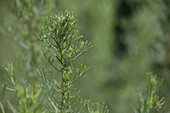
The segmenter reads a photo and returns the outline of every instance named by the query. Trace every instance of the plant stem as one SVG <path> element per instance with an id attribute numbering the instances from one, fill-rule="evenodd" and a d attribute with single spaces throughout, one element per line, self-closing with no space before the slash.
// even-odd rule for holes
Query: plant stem
<path id="1" fill-rule="evenodd" d="M 61 64 L 61 79 L 62 83 L 61 84 L 62 88 L 61 95 L 61 106 L 60 113 L 63 113 L 64 107 L 64 100 L 65 86 L 64 75 L 63 64 Z M 63 58 L 63 57 L 61 48 L 59 48 L 60 58 L 61 56 L 61 62 Z"/>
<path id="2" fill-rule="evenodd" d="M 0 107 L 2 111 L 2 113 L 6 113 L 5 112 L 4 108 L 1 102 L 0 103 Z"/>
<path id="3" fill-rule="evenodd" d="M 28 8 L 28 15 L 29 19 L 28 22 L 28 24 L 29 22 L 28 27 L 30 33 L 29 37 L 30 36 L 31 49 L 30 50 L 32 58 L 31 59 L 30 66 L 31 64 L 31 69 L 30 69 L 32 76 L 31 74 L 32 78 L 31 77 L 32 81 L 31 79 L 32 82 L 32 87 L 33 89 L 36 81 L 34 80 L 36 79 L 35 76 L 35 69 L 34 64 L 36 63 L 35 58 L 35 51 L 34 53 L 35 49 L 35 44 L 34 46 L 35 42 L 34 35 L 33 20 L 32 7 L 30 1 L 31 0 L 27 0 Z"/>
<path id="4" fill-rule="evenodd" d="M 63 113 L 64 105 L 64 91 L 65 87 L 64 76 L 64 72 L 62 68 L 61 72 L 62 82 L 62 91 L 61 95 L 62 97 L 61 104 L 61 108 L 60 113 Z"/>

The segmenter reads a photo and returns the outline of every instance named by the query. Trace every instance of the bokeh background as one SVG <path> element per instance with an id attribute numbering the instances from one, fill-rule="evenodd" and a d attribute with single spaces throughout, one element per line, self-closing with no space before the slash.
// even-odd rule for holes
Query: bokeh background
<path id="1" fill-rule="evenodd" d="M 110 113 L 133 113 L 133 106 L 136 107 L 138 97 L 141 92 L 145 91 L 147 84 L 145 73 L 150 72 L 157 74 L 160 79 L 165 79 L 161 87 L 161 93 L 165 98 L 166 102 L 165 109 L 170 105 L 170 41 L 170 0 L 49 0 L 43 4 L 35 6 L 34 10 L 33 21 L 34 30 L 38 32 L 38 31 L 43 25 L 46 18 L 45 17 L 67 9 L 68 9 L 78 14 L 79 20 L 78 26 L 79 34 L 84 34 L 84 40 L 88 40 L 92 42 L 93 48 L 91 49 L 78 60 L 76 66 L 78 67 L 81 62 L 91 67 L 87 74 L 79 81 L 76 84 L 77 89 L 81 91 L 80 94 L 82 98 L 90 99 L 95 102 L 104 103 L 108 106 Z M 37 52 L 35 64 L 28 64 L 32 60 L 29 52 L 29 40 L 28 42 L 30 34 L 27 25 L 27 17 L 17 17 L 15 13 L 17 8 L 13 7 L 13 0 L 0 0 L 0 83 L 6 82 L 5 74 L 2 68 L 9 62 L 14 62 L 16 70 L 17 79 L 21 81 L 27 80 L 28 76 L 24 72 L 33 66 L 35 68 L 39 68 L 43 65 L 49 66 L 42 54 L 42 46 L 36 38 L 36 43 L 35 47 Z M 12 94 L 8 93 L 6 99 L 12 99 Z M 26 15 L 23 9 L 22 15 Z M 0 87 L 0 94 L 3 88 Z"/>

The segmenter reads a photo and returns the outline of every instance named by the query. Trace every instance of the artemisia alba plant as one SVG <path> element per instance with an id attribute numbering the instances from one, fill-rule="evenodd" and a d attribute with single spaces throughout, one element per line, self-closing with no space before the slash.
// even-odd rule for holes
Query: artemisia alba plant
<path id="1" fill-rule="evenodd" d="M 159 92 L 160 84 L 157 79 L 157 76 L 155 75 L 152 74 L 154 73 L 148 73 L 147 75 L 148 77 L 149 85 L 148 89 L 149 88 L 145 93 L 144 95 L 140 96 L 139 100 L 139 104 L 140 103 L 138 108 L 137 109 L 136 111 L 135 109 L 135 113 L 157 113 L 161 111 L 163 106 L 165 102 L 164 98 L 159 96 Z"/>
<path id="2" fill-rule="evenodd" d="M 6 76 L 8 80 L 8 84 L 9 85 L 5 84 L 2 85 L 3 89 L 3 93 L 1 101 L 2 104 L 4 100 L 4 96 L 6 91 L 10 91 L 13 92 L 14 95 L 12 96 L 15 98 L 15 102 L 17 103 L 12 103 L 8 100 L 7 99 L 8 107 L 9 107 L 11 112 L 14 113 L 41 113 L 48 110 L 47 109 L 43 107 L 42 99 L 41 90 L 40 91 L 38 85 L 35 85 L 35 90 L 32 90 L 31 85 L 29 85 L 25 82 L 21 84 L 16 78 L 18 77 L 15 74 L 15 69 L 13 67 L 13 63 L 9 63 L 5 68 Z M 5 113 L 5 111 L 2 105 L 1 103 L 1 105 L 2 113 Z"/>
<path id="3" fill-rule="evenodd" d="M 78 21 L 77 17 L 73 12 L 65 11 L 53 16 L 48 18 L 45 26 L 42 28 L 40 36 L 36 34 L 39 39 L 44 42 L 46 46 L 43 51 L 45 57 L 54 69 L 56 74 L 55 75 L 52 73 L 52 69 L 48 69 L 48 73 L 44 67 L 38 71 L 38 75 L 39 74 L 43 81 L 42 83 L 36 84 L 34 89 L 27 83 L 23 84 L 19 83 L 16 79 L 12 63 L 8 64 L 8 65 L 5 69 L 8 78 L 11 84 L 11 86 L 3 85 L 4 91 L 0 105 L 1 109 L 5 113 L 5 111 L 2 105 L 4 95 L 6 90 L 13 91 L 15 94 L 17 103 L 11 104 L 8 100 L 9 109 L 14 113 L 88 113 L 108 113 L 107 107 L 103 106 L 105 105 L 94 104 L 88 100 L 79 99 L 79 93 L 75 91 L 73 87 L 74 83 L 85 74 L 88 69 L 86 66 L 81 65 L 80 68 L 73 68 L 73 62 L 90 48 L 91 48 L 91 44 L 87 41 L 81 41 L 82 36 L 77 36 L 78 31 L 76 30 L 76 26 Z M 40 87 L 44 94 L 50 102 L 51 108 L 47 106 L 49 105 L 44 101 L 44 96 L 41 95 Z M 59 75 L 60 79 L 57 79 Z M 44 104 L 42 104 L 45 103 L 45 107 Z"/>
<path id="4" fill-rule="evenodd" d="M 16 97 L 16 104 L 11 104 L 8 100 L 9 109 L 14 113 L 88 113 L 108 113 L 107 107 L 92 103 L 88 100 L 79 99 L 79 93 L 75 91 L 73 87 L 74 83 L 85 74 L 88 69 L 86 66 L 81 65 L 80 68 L 73 68 L 73 62 L 90 48 L 91 48 L 91 44 L 87 41 L 81 41 L 82 36 L 77 36 L 78 31 L 76 29 L 77 21 L 78 23 L 77 17 L 74 13 L 67 11 L 64 12 L 58 13 L 59 14 L 54 16 L 47 19 L 46 25 L 42 28 L 40 36 L 36 34 L 39 39 L 44 42 L 46 46 L 43 52 L 45 57 L 54 69 L 58 74 L 53 74 L 51 69 L 49 69 L 48 74 L 44 66 L 42 69 L 38 70 L 38 74 L 39 74 L 43 81 L 42 83 L 36 84 L 34 89 L 32 89 L 31 85 L 27 85 L 28 83 L 23 84 L 19 83 L 16 79 L 15 74 L 12 63 L 8 64 L 8 65 L 5 69 L 6 73 L 11 85 L 3 85 L 4 90 L 0 104 L 1 109 L 3 113 L 6 113 L 2 105 L 4 95 L 6 90 L 13 91 Z M 41 89 L 49 101 L 51 106 L 51 109 L 48 105 L 44 100 L 44 96 L 41 95 Z M 57 79 L 58 77 L 59 75 L 60 79 Z M 45 103 L 45 107 L 44 104 L 42 104 Z"/>
<path id="5" fill-rule="evenodd" d="M 12 12 L 10 15 L 12 18 L 4 19 L 3 25 L 0 28 L 0 32 L 1 32 L 7 37 L 8 37 L 14 41 L 19 45 L 22 54 L 21 55 L 19 50 L 17 53 L 17 55 L 22 63 L 19 64 L 22 65 L 23 65 L 24 69 L 22 67 L 23 72 L 25 72 L 29 81 L 30 82 L 31 82 L 33 89 L 34 87 L 34 83 L 35 85 L 37 80 L 36 75 L 36 65 L 41 62 L 42 62 L 41 59 L 42 54 L 40 54 L 41 49 L 41 45 L 38 43 L 39 41 L 35 36 L 34 31 L 40 28 L 44 22 L 45 21 L 41 18 L 44 17 L 46 16 L 44 15 L 48 15 L 51 13 L 54 6 L 50 4 L 54 4 L 56 3 L 52 0 L 7 0 L 7 4 L 5 5 L 9 6 L 9 11 Z"/>
<path id="6" fill-rule="evenodd" d="M 44 42 L 45 46 L 46 46 L 43 51 L 45 57 L 58 74 L 53 75 L 51 69 L 47 71 L 44 67 L 38 71 L 39 74 L 44 81 L 45 82 L 41 84 L 41 88 L 44 93 L 56 112 L 61 113 L 80 113 L 84 112 L 95 113 L 104 113 L 108 112 L 107 108 L 98 106 L 96 111 L 92 109 L 93 104 L 90 101 L 86 100 L 79 100 L 79 93 L 74 90 L 73 86 L 76 81 L 84 75 L 89 68 L 88 68 L 82 64 L 79 68 L 74 68 L 73 65 L 77 58 L 87 51 L 91 47 L 91 43 L 87 41 L 83 41 L 82 38 L 84 36 L 77 36 L 78 30 L 76 30 L 76 26 L 78 21 L 77 17 L 73 12 L 69 12 L 67 9 L 65 12 L 61 12 L 56 15 L 53 16 L 48 18 L 44 27 L 42 27 L 41 33 L 40 35 L 36 34 L 39 39 Z M 60 79 L 56 79 L 58 78 L 59 75 Z"/>
<path id="7" fill-rule="evenodd" d="M 19 83 L 16 79 L 14 68 L 12 63 L 8 64 L 8 65 L 5 69 L 6 74 L 9 81 L 11 85 L 3 85 L 3 93 L 1 98 L 0 107 L 3 113 L 5 113 L 5 111 L 2 104 L 4 99 L 4 95 L 6 90 L 10 91 L 15 92 L 16 104 L 11 104 L 8 100 L 9 109 L 14 113 L 109 113 L 108 109 L 104 105 L 94 104 L 88 100 L 84 100 L 79 98 L 79 92 L 75 91 L 74 87 L 74 83 L 78 80 L 87 72 L 88 68 L 82 64 L 79 68 L 74 68 L 73 65 L 77 58 L 87 51 L 92 45 L 87 41 L 82 41 L 82 36 L 78 36 L 78 31 L 76 30 L 76 26 L 78 21 L 77 17 L 73 12 L 65 11 L 53 16 L 48 18 L 44 27 L 42 27 L 41 33 L 39 36 L 36 32 L 36 36 L 45 43 L 45 47 L 43 51 L 45 57 L 53 68 L 47 71 L 44 67 L 38 71 L 38 73 L 42 79 L 42 80 L 39 84 L 35 84 L 34 91 L 28 83 L 23 84 Z M 149 89 L 146 95 L 140 97 L 140 104 L 138 108 L 133 112 L 138 113 L 153 113 L 158 112 L 162 107 L 164 103 L 164 98 L 160 98 L 158 92 L 159 94 L 159 85 L 156 76 L 149 72 Z M 46 97 L 49 102 L 51 107 L 50 108 L 46 102 L 45 104 L 44 98 L 41 94 L 40 88 Z M 56 71 L 52 73 L 52 70 Z"/>

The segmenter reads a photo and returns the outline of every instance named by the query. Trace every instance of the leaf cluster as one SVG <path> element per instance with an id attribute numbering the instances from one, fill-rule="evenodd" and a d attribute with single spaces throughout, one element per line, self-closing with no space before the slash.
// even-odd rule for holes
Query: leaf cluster
<path id="1" fill-rule="evenodd" d="M 47 18 L 46 26 L 42 27 L 42 31 L 40 35 L 36 34 L 39 39 L 45 43 L 44 55 L 45 57 L 54 69 L 59 72 L 60 80 L 56 80 L 56 74 L 54 77 L 50 68 L 47 75 L 47 71 L 44 66 L 42 69 L 38 70 L 40 77 L 44 80 L 45 84 L 41 83 L 41 88 L 44 93 L 56 112 L 65 113 L 80 113 L 84 111 L 85 109 L 89 111 L 89 113 L 93 112 L 92 108 L 92 103 L 90 106 L 90 101 L 86 100 L 80 100 L 79 96 L 79 92 L 75 92 L 75 88 L 73 88 L 74 83 L 80 78 L 84 75 L 89 68 L 88 68 L 82 64 L 81 64 L 80 68 L 74 68 L 73 66 L 73 62 L 90 48 L 91 48 L 91 44 L 87 41 L 83 41 L 81 40 L 82 36 L 77 36 L 78 31 L 76 30 L 76 26 L 78 21 L 77 17 L 73 12 L 69 12 L 67 9 L 65 12 L 61 12 L 54 16 Z M 75 103 L 79 103 L 78 105 Z"/>
<path id="2" fill-rule="evenodd" d="M 163 106 L 165 102 L 164 97 L 160 97 L 159 95 L 159 91 L 160 85 L 162 83 L 158 83 L 157 76 L 152 73 L 149 73 L 147 74 L 148 78 L 149 86 L 149 90 L 145 92 L 145 94 L 141 96 L 140 95 L 139 102 L 140 104 L 136 112 L 134 113 L 154 113 L 160 111 Z"/>
<path id="3" fill-rule="evenodd" d="M 41 91 L 38 86 L 39 85 L 35 85 L 35 86 L 34 90 L 30 84 L 29 86 L 26 82 L 23 84 L 19 83 L 16 79 L 15 73 L 15 69 L 13 67 L 13 63 L 9 63 L 5 69 L 6 74 L 9 82 L 8 85 L 4 84 L 2 85 L 3 87 L 3 93 L 2 97 L 1 102 L 3 102 L 4 96 L 6 91 L 11 91 L 16 94 L 15 95 L 16 99 L 15 97 L 16 104 L 14 105 L 9 101 L 7 101 L 8 105 L 10 109 L 13 113 L 27 113 L 34 112 L 32 113 L 41 112 L 45 111 L 44 107 L 42 105 L 42 98 Z"/>
<path id="4" fill-rule="evenodd" d="M 47 50 L 44 50 L 44 54 L 45 56 L 48 60 L 50 64 L 54 67 L 59 67 L 54 69 L 61 71 L 62 67 L 65 70 L 69 70 L 70 67 L 73 62 L 74 61 L 81 55 L 86 52 L 90 47 L 91 49 L 91 43 L 88 43 L 88 41 L 84 42 L 85 41 L 79 40 L 84 36 L 76 36 L 76 35 L 78 32 L 78 30 L 76 30 L 76 26 L 78 21 L 77 16 L 72 12 L 67 11 L 63 12 L 57 14 L 59 15 L 55 15 L 52 17 L 47 18 L 46 25 L 47 26 L 42 27 L 42 31 L 40 36 L 39 36 L 36 34 L 38 38 L 44 42 L 46 44 Z M 56 66 L 53 65 L 55 62 L 59 64 Z"/>

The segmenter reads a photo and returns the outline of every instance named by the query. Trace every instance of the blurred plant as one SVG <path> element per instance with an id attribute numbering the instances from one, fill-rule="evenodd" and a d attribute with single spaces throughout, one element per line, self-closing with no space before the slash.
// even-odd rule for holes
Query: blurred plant
<path id="1" fill-rule="evenodd" d="M 21 48 L 22 52 L 23 53 L 19 56 L 21 61 L 22 59 L 25 67 L 25 69 L 24 69 L 31 79 L 32 84 L 33 88 L 36 83 L 36 70 L 35 65 L 36 67 L 37 63 L 41 61 L 40 58 L 42 54 L 40 54 L 41 48 L 40 44 L 37 41 L 34 34 L 34 31 L 39 28 L 42 24 L 43 22 L 42 17 L 46 17 L 44 16 L 47 15 L 51 12 L 54 5 L 53 4 L 53 0 L 13 0 L 11 1 L 12 0 L 8 1 L 7 2 L 10 7 L 9 10 L 11 11 L 13 15 L 9 15 L 14 17 L 9 21 L 9 19 L 4 20 L 4 25 L 2 29 L 1 27 L 1 32 L 5 34 L 5 35 L 9 35 L 9 37 L 16 41 Z"/>
<path id="2" fill-rule="evenodd" d="M 43 106 L 42 100 L 41 91 L 38 86 L 39 85 L 35 85 L 34 91 L 33 89 L 32 91 L 31 85 L 25 82 L 24 84 L 20 84 L 16 79 L 17 77 L 15 75 L 15 69 L 13 67 L 13 63 L 9 63 L 5 69 L 6 74 L 9 82 L 8 87 L 6 84 L 2 85 L 4 90 L 3 89 L 3 94 L 1 98 L 1 103 L 4 103 L 3 102 L 3 101 L 6 89 L 7 91 L 11 91 L 15 93 L 15 99 L 16 103 L 15 104 L 11 104 L 9 100 L 8 102 L 7 100 L 8 106 L 13 113 L 33 113 L 47 111 L 47 107 L 46 110 Z M 1 108 L 3 113 L 5 113 L 5 109 L 4 111 L 2 104 L 1 105 Z"/>
<path id="3" fill-rule="evenodd" d="M 154 73 L 148 73 L 147 76 L 148 76 L 149 84 L 149 90 L 146 92 L 145 93 L 142 97 L 141 95 L 139 99 L 139 104 L 140 102 L 138 109 L 134 112 L 137 113 L 155 113 L 159 111 L 160 111 L 163 106 L 165 102 L 164 97 L 160 98 L 162 97 L 159 97 L 159 93 L 160 83 L 158 83 L 157 76 L 155 75 L 152 74 Z"/>
<path id="4" fill-rule="evenodd" d="M 37 107 L 40 106 L 42 105 L 38 104 L 40 101 L 40 96 L 42 99 L 41 92 L 41 91 L 38 86 L 36 78 L 36 68 L 37 63 L 41 61 L 40 58 L 42 54 L 40 54 L 41 48 L 40 44 L 38 43 L 36 38 L 35 37 L 34 31 L 40 27 L 42 25 L 43 21 L 42 17 L 51 13 L 53 6 L 53 0 L 23 0 L 8 0 L 10 1 L 6 1 L 8 5 L 10 8 L 9 9 L 12 13 L 12 18 L 8 19 L 4 19 L 3 27 L 1 29 L 0 27 L 0 31 L 9 37 L 13 39 L 12 40 L 16 41 L 21 48 L 22 52 L 22 54 L 19 53 L 19 51 L 16 52 L 19 57 L 19 59 L 23 62 L 24 66 L 24 69 L 20 69 L 20 73 L 24 74 L 26 76 L 23 78 L 28 78 L 28 83 L 24 84 L 26 85 L 21 84 L 17 81 L 13 81 L 14 83 L 11 82 L 13 86 L 14 91 L 17 96 L 16 101 L 16 105 L 17 107 L 13 107 L 15 106 L 15 104 L 9 104 L 10 108 L 15 108 L 16 109 L 11 109 L 14 113 L 15 111 L 20 112 L 28 112 L 28 113 L 37 111 L 36 108 L 40 109 L 38 111 L 43 110 Z M 13 76 L 8 76 L 9 80 L 13 80 L 14 75 L 10 74 Z M 2 109 L 6 109 L 7 108 L 3 108 L 3 103 L 1 98 L 1 103 Z M 5 88 L 4 86 L 4 90 L 5 92 Z M 12 65 L 14 64 L 9 64 Z"/>

